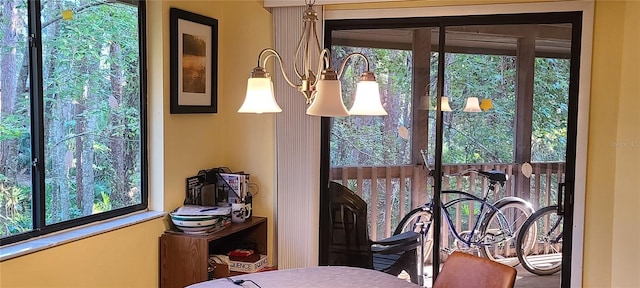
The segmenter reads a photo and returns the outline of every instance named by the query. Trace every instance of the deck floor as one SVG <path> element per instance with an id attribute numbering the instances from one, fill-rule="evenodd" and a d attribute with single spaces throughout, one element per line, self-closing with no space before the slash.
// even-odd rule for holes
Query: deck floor
<path id="1" fill-rule="evenodd" d="M 516 282 L 514 287 L 519 288 L 556 288 L 560 287 L 561 279 L 561 273 L 559 272 L 552 275 L 546 276 L 540 276 L 533 274 L 529 272 L 520 265 L 515 267 L 517 271 Z"/>
<path id="2" fill-rule="evenodd" d="M 546 276 L 539 276 L 531 273 L 521 266 L 523 265 L 516 265 L 517 274 L 516 279 L 515 288 L 556 288 L 560 287 L 561 277 L 561 273 L 559 272 L 552 275 Z M 432 287 L 432 266 L 429 265 L 424 267 L 426 276 L 425 279 L 425 283 L 426 287 Z"/>

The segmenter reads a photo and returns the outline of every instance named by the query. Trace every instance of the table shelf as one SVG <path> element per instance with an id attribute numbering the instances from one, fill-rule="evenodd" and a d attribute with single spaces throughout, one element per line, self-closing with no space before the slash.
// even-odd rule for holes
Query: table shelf
<path id="1" fill-rule="evenodd" d="M 213 253 L 224 253 L 238 247 L 232 247 L 240 243 L 252 240 L 259 249 L 265 250 L 255 252 L 266 254 L 267 234 L 267 218 L 254 216 L 241 223 L 234 223 L 220 231 L 209 234 L 188 234 L 175 231 L 166 231 L 160 238 L 160 287 L 164 288 L 183 287 L 196 283 L 209 280 L 208 265 L 208 256 Z"/>

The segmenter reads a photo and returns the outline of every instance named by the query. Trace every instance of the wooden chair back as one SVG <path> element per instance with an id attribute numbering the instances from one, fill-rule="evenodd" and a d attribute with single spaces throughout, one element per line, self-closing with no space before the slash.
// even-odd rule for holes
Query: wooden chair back
<path id="1" fill-rule="evenodd" d="M 515 281 L 517 272 L 514 268 L 488 259 L 457 251 L 449 255 L 435 281 L 433 288 L 465 288 L 469 287 L 484 288 L 513 288 Z"/>

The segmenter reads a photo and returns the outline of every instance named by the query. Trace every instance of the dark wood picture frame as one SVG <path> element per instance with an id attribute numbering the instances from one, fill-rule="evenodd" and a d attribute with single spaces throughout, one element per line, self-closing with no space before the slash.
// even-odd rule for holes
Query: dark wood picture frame
<path id="1" fill-rule="evenodd" d="M 218 20 L 175 8 L 170 8 L 170 83 L 171 87 L 170 100 L 170 114 L 198 113 L 217 113 L 218 43 Z"/>

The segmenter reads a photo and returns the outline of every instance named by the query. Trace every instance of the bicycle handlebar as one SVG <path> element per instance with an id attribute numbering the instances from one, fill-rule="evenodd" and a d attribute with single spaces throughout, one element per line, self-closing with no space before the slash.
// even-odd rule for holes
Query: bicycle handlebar
<path id="1" fill-rule="evenodd" d="M 507 181 L 507 177 L 505 173 L 498 171 L 485 171 L 474 168 L 470 168 L 451 174 L 447 174 L 447 176 L 458 176 L 465 175 L 471 172 L 476 173 L 488 179 L 493 183 L 500 183 L 502 186 Z M 427 151 L 424 149 L 420 150 L 423 160 L 423 165 L 428 171 L 428 175 L 432 177 L 434 176 L 434 170 L 430 168 L 427 164 L 427 154 L 426 156 Z M 445 175 L 443 171 L 442 173 L 443 177 Z"/>

